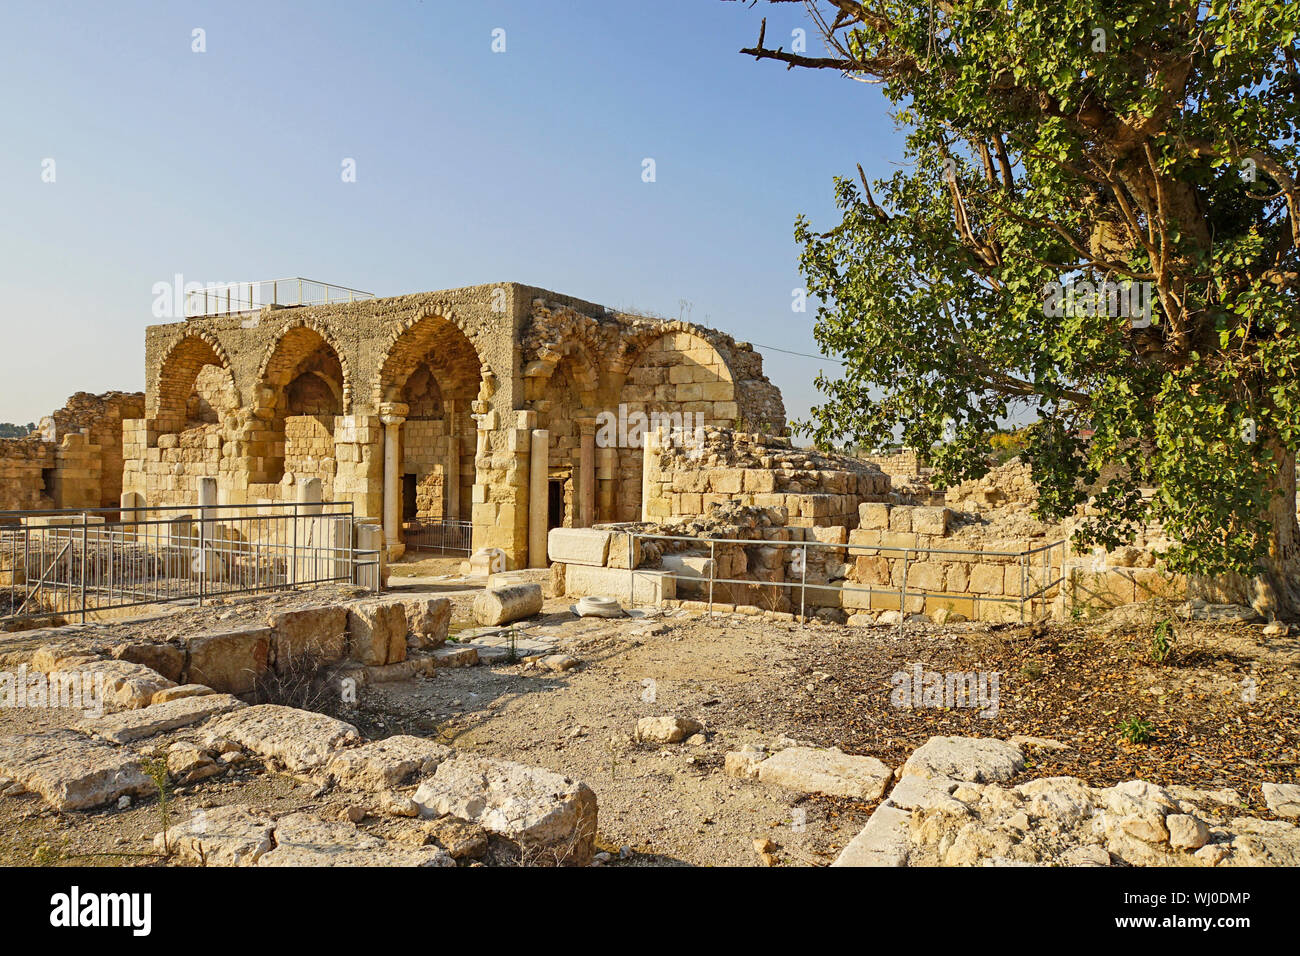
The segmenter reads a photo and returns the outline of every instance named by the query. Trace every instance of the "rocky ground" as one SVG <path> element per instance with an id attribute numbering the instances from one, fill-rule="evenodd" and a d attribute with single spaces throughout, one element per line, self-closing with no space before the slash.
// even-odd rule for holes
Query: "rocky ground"
<path id="1" fill-rule="evenodd" d="M 556 772 L 590 787 L 599 806 L 596 862 L 606 865 L 827 865 L 853 843 L 863 860 L 888 863 L 1163 863 L 1284 862 L 1300 852 L 1293 792 L 1263 786 L 1296 784 L 1300 750 L 1296 702 L 1300 640 L 1246 625 L 1180 623 L 1170 653 L 1155 661 L 1152 621 L 1021 626 L 907 624 L 906 628 L 783 623 L 739 615 L 709 619 L 679 610 L 624 619 L 576 618 L 561 599 L 516 633 L 514 660 L 507 639 L 453 625 L 453 640 L 480 647 L 486 663 L 360 688 L 356 701 L 321 705 L 371 739 L 407 734 L 449 746 L 456 754 L 503 759 Z M 434 854 L 450 843 L 430 834 L 430 821 L 401 815 L 387 790 L 327 786 L 233 747 L 205 778 L 179 784 L 167 810 L 171 824 L 236 806 L 246 808 L 237 825 L 289 847 L 323 825 L 347 830 L 350 860 L 393 846 Z M 163 829 L 158 798 L 144 795 L 106 809 L 60 812 L 11 786 L 0 802 L 0 863 L 156 864 L 155 836 Z M 897 707 L 890 690 L 919 663 L 923 672 L 998 674 L 997 708 Z M 152 621 L 87 629 L 95 641 L 264 617 L 266 604 L 322 600 L 318 591 L 196 610 Z M 934 737 L 1019 740 L 988 769 L 979 759 L 918 773 L 914 753 Z M 0 736 L 59 726 L 58 712 L 0 710 Z M 204 745 L 202 725 L 159 734 L 138 746 L 144 753 Z M 460 861 L 511 862 L 509 850 L 489 842 Z M 1130 718 L 1146 725 L 1145 741 L 1123 739 L 1118 725 Z M 413 799 L 417 780 L 407 780 L 396 796 Z"/>

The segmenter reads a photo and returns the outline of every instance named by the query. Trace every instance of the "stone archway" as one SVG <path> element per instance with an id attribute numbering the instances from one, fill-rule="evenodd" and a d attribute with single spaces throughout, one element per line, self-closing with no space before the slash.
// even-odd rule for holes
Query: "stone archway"
<path id="1" fill-rule="evenodd" d="M 468 513 L 475 476 L 473 466 L 477 433 L 471 405 L 477 398 L 485 370 L 477 348 L 454 319 L 438 312 L 420 315 L 397 330 L 386 347 L 372 388 L 384 428 L 383 512 L 386 544 L 391 555 L 401 554 L 403 525 L 406 520 L 459 521 Z M 403 482 L 414 482 L 412 502 L 405 501 Z"/>
<path id="2" fill-rule="evenodd" d="M 334 435 L 338 416 L 347 414 L 351 389 L 347 366 L 335 344 L 324 331 L 306 323 L 292 325 L 284 329 L 267 351 L 259 372 L 259 387 L 250 436 L 250 482 L 291 485 L 304 478 L 319 478 L 326 501 L 332 498 L 336 468 Z"/>

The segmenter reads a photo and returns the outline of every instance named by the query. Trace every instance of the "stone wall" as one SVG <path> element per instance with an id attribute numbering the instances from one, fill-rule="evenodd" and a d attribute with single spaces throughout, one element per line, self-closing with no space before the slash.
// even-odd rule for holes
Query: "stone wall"
<path id="1" fill-rule="evenodd" d="M 530 495 L 546 508 L 546 480 L 563 481 L 564 525 L 579 525 L 640 512 L 641 452 L 626 447 L 594 448 L 600 413 L 636 410 L 698 414 L 712 425 L 747 420 L 785 429 L 779 391 L 763 376 L 761 356 L 725 334 L 684 323 L 623 315 L 592 303 L 512 282 L 335 305 L 265 309 L 255 314 L 201 317 L 146 330 L 147 397 L 144 414 L 127 429 L 123 492 L 151 506 L 194 504 L 197 476 L 217 476 L 220 503 L 253 503 L 288 499 L 298 478 L 320 477 L 328 498 L 352 502 L 360 515 L 386 515 L 389 554 L 400 553 L 403 478 L 414 475 L 420 517 L 472 518 L 475 548 L 502 548 L 514 567 L 527 566 Z M 532 433 L 547 431 L 546 476 L 532 489 Z"/>

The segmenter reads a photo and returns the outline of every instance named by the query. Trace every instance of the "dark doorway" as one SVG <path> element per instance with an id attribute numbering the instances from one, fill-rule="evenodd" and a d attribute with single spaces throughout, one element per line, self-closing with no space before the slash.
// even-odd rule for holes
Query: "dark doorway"
<path id="1" fill-rule="evenodd" d="M 564 517 L 564 479 L 553 479 L 548 482 L 548 531 L 557 527 L 562 526 Z"/>
<path id="2" fill-rule="evenodd" d="M 417 476 L 413 474 L 403 475 L 402 492 L 403 521 L 413 520 L 417 515 Z"/>

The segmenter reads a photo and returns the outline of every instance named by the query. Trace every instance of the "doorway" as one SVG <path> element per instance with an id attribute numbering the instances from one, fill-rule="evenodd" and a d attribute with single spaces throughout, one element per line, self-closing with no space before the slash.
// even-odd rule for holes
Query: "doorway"
<path id="1" fill-rule="evenodd" d="M 402 520 L 405 522 L 415 520 L 418 511 L 417 496 L 417 476 L 413 474 L 404 474 L 402 478 Z"/>
<path id="2" fill-rule="evenodd" d="M 564 479 L 549 479 L 548 484 L 548 530 L 563 526 L 564 514 Z"/>

